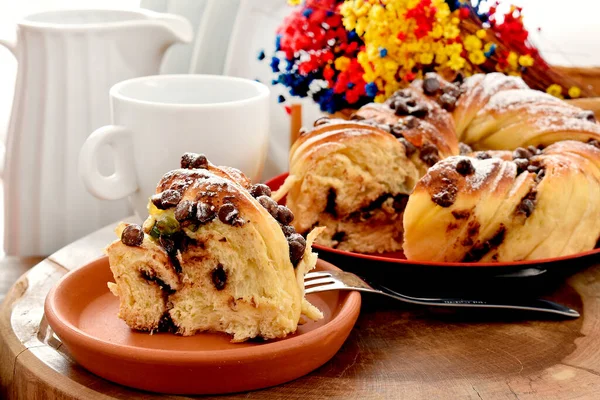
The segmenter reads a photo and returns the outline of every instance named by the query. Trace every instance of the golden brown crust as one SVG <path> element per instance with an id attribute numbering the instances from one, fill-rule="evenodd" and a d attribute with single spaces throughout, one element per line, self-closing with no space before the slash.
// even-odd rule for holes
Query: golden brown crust
<path id="1" fill-rule="evenodd" d="M 552 145 L 537 154 L 529 153 L 524 149 L 515 152 L 513 161 L 491 158 L 483 160 L 465 157 L 451 157 L 437 164 L 420 180 L 409 200 L 404 216 L 405 237 L 404 252 L 409 259 L 434 261 L 468 262 L 485 261 L 512 261 L 556 257 L 593 249 L 600 233 L 600 150 L 591 144 L 574 141 L 564 141 Z"/>

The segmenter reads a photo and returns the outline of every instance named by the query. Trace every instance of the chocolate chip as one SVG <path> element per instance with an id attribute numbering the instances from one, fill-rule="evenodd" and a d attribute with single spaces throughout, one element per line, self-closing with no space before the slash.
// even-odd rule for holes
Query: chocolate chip
<path id="1" fill-rule="evenodd" d="M 457 99 L 460 95 L 460 89 L 455 85 L 449 85 L 445 87 L 442 90 L 444 94 L 448 94 L 448 95 Z"/>
<path id="2" fill-rule="evenodd" d="M 456 198 L 457 191 L 456 187 L 449 187 L 449 188 L 433 195 L 431 198 L 433 202 L 444 208 L 450 207 L 455 202 Z"/>
<path id="3" fill-rule="evenodd" d="M 160 195 L 160 197 L 157 201 L 157 195 L 151 197 L 152 201 L 157 208 L 162 209 L 166 209 L 174 207 L 181 201 L 181 192 L 171 189 L 163 191 Z"/>
<path id="4" fill-rule="evenodd" d="M 527 149 L 520 147 L 516 149 L 512 152 L 513 159 L 520 159 L 518 158 L 524 159 L 528 159 L 532 157 L 535 153 L 535 152 L 536 151 L 532 152 Z"/>
<path id="5" fill-rule="evenodd" d="M 405 126 L 410 129 L 415 128 L 419 125 L 419 119 L 416 118 L 412 116 L 405 117 L 402 121 Z"/>
<path id="6" fill-rule="evenodd" d="M 261 205 L 264 208 L 275 218 L 277 215 L 277 210 L 278 204 L 273 199 L 268 196 L 261 196 L 257 198 L 257 200 Z"/>
<path id="7" fill-rule="evenodd" d="M 466 155 L 470 154 L 473 151 L 471 147 L 464 143 L 460 142 L 459 145 L 459 154 L 462 155 Z"/>
<path id="8" fill-rule="evenodd" d="M 403 137 L 403 132 L 409 129 L 413 129 L 419 125 L 419 120 L 413 116 L 408 116 L 403 119 L 398 121 L 395 125 L 391 126 L 390 131 L 396 138 Z"/>
<path id="9" fill-rule="evenodd" d="M 517 174 L 519 174 L 527 169 L 529 165 L 529 161 L 528 159 L 520 158 L 513 160 L 517 167 Z"/>
<path id="10" fill-rule="evenodd" d="M 197 207 L 196 216 L 196 220 L 202 224 L 207 223 L 211 221 L 215 218 L 217 214 L 215 210 L 215 207 L 207 203 L 202 202 L 198 202 Z"/>
<path id="11" fill-rule="evenodd" d="M 174 254 L 176 251 L 175 241 L 173 239 L 163 235 L 162 234 L 159 238 L 159 242 L 160 244 L 169 255 Z"/>
<path id="12" fill-rule="evenodd" d="M 271 196 L 271 190 L 267 185 L 258 183 L 252 186 L 249 191 L 253 197 L 257 198 L 261 196 Z"/>
<path id="13" fill-rule="evenodd" d="M 536 173 L 539 171 L 540 167 L 535 165 L 529 165 L 527 168 L 528 173 L 529 172 Z"/>
<path id="14" fill-rule="evenodd" d="M 208 161 L 205 155 L 201 154 L 191 153 L 185 153 L 181 159 L 181 168 L 192 169 L 206 169 L 208 166 Z"/>
<path id="15" fill-rule="evenodd" d="M 398 101 L 400 102 L 392 102 L 393 107 L 391 108 L 395 109 L 395 114 L 396 116 L 400 116 L 409 115 L 410 111 L 408 106 L 407 106 L 405 102 L 404 102 Z"/>
<path id="16" fill-rule="evenodd" d="M 343 231 L 338 231 L 332 236 L 332 240 L 338 242 L 335 246 L 339 245 L 339 243 L 343 241 L 346 235 L 347 234 Z"/>
<path id="17" fill-rule="evenodd" d="M 178 328 L 172 319 L 170 313 L 167 311 L 165 311 L 159 320 L 158 329 L 159 332 L 163 332 L 176 333 L 178 330 Z"/>
<path id="18" fill-rule="evenodd" d="M 454 218 L 459 220 L 461 219 L 465 219 L 469 217 L 471 212 L 468 210 L 455 210 L 450 213 L 452 214 Z"/>
<path id="19" fill-rule="evenodd" d="M 144 237 L 144 233 L 142 229 L 139 225 L 135 224 L 131 224 L 126 226 L 122 232 L 121 239 L 122 243 L 128 246 L 140 246 L 143 242 Z"/>
<path id="20" fill-rule="evenodd" d="M 292 235 L 297 233 L 296 232 L 293 226 L 289 225 L 282 225 L 281 227 L 283 232 L 287 239 L 288 238 Z"/>
<path id="21" fill-rule="evenodd" d="M 162 208 L 162 206 L 161 193 L 156 194 L 152 195 L 150 199 L 154 206 L 160 209 Z"/>
<path id="22" fill-rule="evenodd" d="M 298 234 L 293 235 L 288 239 L 290 260 L 295 268 L 299 262 L 302 258 L 304 254 L 306 247 L 306 242 L 304 238 Z"/>
<path id="23" fill-rule="evenodd" d="M 433 144 L 429 143 L 424 143 L 421 147 L 419 156 L 422 161 L 430 167 L 432 166 L 440 160 L 440 158 L 438 150 Z"/>
<path id="24" fill-rule="evenodd" d="M 355 113 L 353 114 L 352 114 L 350 118 L 351 120 L 360 121 L 365 120 L 365 117 L 362 116 Z"/>
<path id="25" fill-rule="evenodd" d="M 463 259 L 463 262 L 475 262 L 480 260 L 484 256 L 492 250 L 498 247 L 503 241 L 505 237 L 506 231 L 506 227 L 501 223 L 497 231 L 490 239 L 485 242 L 475 246 L 467 253 Z"/>
<path id="26" fill-rule="evenodd" d="M 337 193 L 335 189 L 330 187 L 328 191 L 326 204 L 325 211 L 327 213 L 337 218 L 336 201 Z"/>
<path id="27" fill-rule="evenodd" d="M 396 137 L 396 138 L 400 138 L 404 137 L 404 136 L 403 132 L 407 130 L 407 126 L 400 122 L 390 127 L 390 133 Z"/>
<path id="28" fill-rule="evenodd" d="M 545 168 L 544 170 L 543 168 L 539 170 L 535 178 L 535 182 L 538 183 L 543 180 L 543 179 L 545 176 Z"/>
<path id="29" fill-rule="evenodd" d="M 144 280 L 157 283 L 161 290 L 165 291 L 167 294 L 171 294 L 175 293 L 175 290 L 171 288 L 168 284 L 161 279 L 156 276 L 156 272 L 153 270 L 148 271 L 146 270 L 141 270 L 140 273 L 141 276 Z"/>
<path id="30" fill-rule="evenodd" d="M 542 151 L 534 146 L 531 145 L 527 147 L 527 149 L 531 154 L 536 155 L 541 153 Z"/>
<path id="31" fill-rule="evenodd" d="M 418 104 L 417 103 L 414 99 L 410 99 L 405 102 L 406 106 L 408 106 L 410 108 L 414 107 Z"/>
<path id="32" fill-rule="evenodd" d="M 535 205 L 533 201 L 529 199 L 524 199 L 519 205 L 517 209 L 518 212 L 523 214 L 527 217 L 529 217 L 533 211 L 535 207 Z"/>
<path id="33" fill-rule="evenodd" d="M 211 276 L 214 287 L 219 291 L 223 290 L 225 288 L 227 280 L 227 274 L 222 264 L 220 262 L 212 271 Z"/>
<path id="34" fill-rule="evenodd" d="M 428 113 L 428 108 L 423 105 L 417 105 L 410 110 L 410 114 L 416 117 L 422 118 L 426 116 Z"/>
<path id="35" fill-rule="evenodd" d="M 586 143 L 600 149 L 600 143 L 599 141 L 594 139 L 591 139 Z"/>
<path id="36" fill-rule="evenodd" d="M 454 110 L 457 99 L 456 97 L 452 96 L 449 94 L 445 93 L 440 96 L 438 101 L 439 103 L 445 110 L 450 111 Z"/>
<path id="37" fill-rule="evenodd" d="M 232 226 L 241 225 L 241 221 L 239 217 L 239 212 L 233 204 L 229 203 L 224 203 L 220 208 L 218 212 L 218 216 L 221 222 L 232 225 Z"/>
<path id="38" fill-rule="evenodd" d="M 174 213 L 175 219 L 179 221 L 184 221 L 193 218 L 195 215 L 196 207 L 193 201 L 188 200 L 184 200 L 178 204 Z"/>
<path id="39" fill-rule="evenodd" d="M 402 137 L 397 140 L 404 145 L 405 149 L 405 153 L 407 157 L 409 157 L 416 152 L 417 148 L 411 143 L 407 140 L 404 138 Z"/>
<path id="40" fill-rule="evenodd" d="M 393 197 L 393 201 L 392 206 L 396 212 L 402 212 L 405 210 L 409 197 L 408 195 L 404 194 L 398 194 Z"/>
<path id="41" fill-rule="evenodd" d="M 591 122 L 595 122 L 596 120 L 594 112 L 589 110 L 585 110 L 577 115 L 577 118 L 586 120 Z"/>
<path id="42" fill-rule="evenodd" d="M 293 221 L 294 217 L 293 213 L 286 207 L 280 204 L 277 208 L 277 216 L 276 218 L 280 223 L 284 225 L 288 225 Z"/>
<path id="43" fill-rule="evenodd" d="M 474 156 L 478 159 L 481 160 L 490 159 L 491 157 L 491 155 L 489 153 L 485 152 L 476 152 L 478 153 Z"/>
<path id="44" fill-rule="evenodd" d="M 325 116 L 321 117 L 316 120 L 315 121 L 313 125 L 315 127 L 328 123 L 330 120 L 330 118 Z"/>
<path id="45" fill-rule="evenodd" d="M 300 243 L 304 246 L 306 246 L 306 242 L 305 238 L 301 235 L 297 233 L 294 233 L 289 236 L 289 241 L 296 241 Z"/>
<path id="46" fill-rule="evenodd" d="M 462 159 L 457 162 L 456 167 L 456 171 L 463 176 L 472 175 L 475 171 L 475 169 L 472 163 L 469 159 Z"/>
<path id="47" fill-rule="evenodd" d="M 457 73 L 453 81 L 454 82 L 458 83 L 462 83 L 463 82 L 465 77 L 464 76 L 461 72 Z"/>
<path id="48" fill-rule="evenodd" d="M 423 84 L 423 91 L 428 95 L 432 95 L 436 93 L 440 88 L 440 84 L 438 79 L 434 77 L 432 77 L 424 79 Z"/>

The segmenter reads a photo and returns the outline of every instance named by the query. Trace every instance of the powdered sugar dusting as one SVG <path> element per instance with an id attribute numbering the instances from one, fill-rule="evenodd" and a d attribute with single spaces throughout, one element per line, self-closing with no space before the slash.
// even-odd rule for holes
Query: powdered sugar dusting
<path id="1" fill-rule="evenodd" d="M 520 77 L 510 76 L 505 75 L 501 73 L 489 73 L 491 74 L 486 74 L 483 80 L 480 84 L 483 92 L 483 96 L 490 97 L 504 89 L 510 89 L 508 88 L 519 89 L 530 89 L 527 85 Z"/>
<path id="2" fill-rule="evenodd" d="M 512 89 L 497 93 L 491 97 L 489 102 L 483 109 L 487 111 L 501 111 L 530 103 L 540 104 L 549 103 L 561 103 L 562 100 L 540 91 L 532 90 Z M 564 102 L 565 107 L 570 107 L 565 103 Z"/>
<path id="3" fill-rule="evenodd" d="M 591 133 L 600 135 L 600 125 L 594 122 L 574 117 L 554 116 L 548 116 L 535 119 L 533 122 L 538 130 L 546 132 L 577 131 L 583 133 Z"/>
<path id="4" fill-rule="evenodd" d="M 485 160 L 472 160 L 475 168 L 475 173 L 466 178 L 472 190 L 478 190 L 489 178 L 494 172 L 498 168 L 498 164 L 503 162 L 499 159 L 490 158 Z"/>

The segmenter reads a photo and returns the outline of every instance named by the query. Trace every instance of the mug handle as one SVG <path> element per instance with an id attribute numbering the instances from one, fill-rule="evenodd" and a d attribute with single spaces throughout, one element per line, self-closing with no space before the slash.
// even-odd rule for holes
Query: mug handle
<path id="1" fill-rule="evenodd" d="M 79 158 L 79 173 L 87 190 L 98 198 L 106 200 L 116 200 L 124 198 L 134 193 L 138 188 L 134 165 L 132 156 L 133 152 L 132 132 L 123 126 L 107 125 L 96 130 L 88 137 L 80 151 Z M 103 145 L 107 145 L 111 148 L 114 158 L 114 164 L 115 172 L 109 176 L 104 176 L 99 171 L 97 157 L 98 151 Z"/>

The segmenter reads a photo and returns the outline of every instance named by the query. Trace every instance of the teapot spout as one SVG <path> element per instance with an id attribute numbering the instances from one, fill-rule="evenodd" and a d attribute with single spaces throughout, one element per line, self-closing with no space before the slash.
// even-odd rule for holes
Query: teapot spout
<path id="1" fill-rule="evenodd" d="M 186 18 L 173 14 L 153 12 L 145 9 L 144 12 L 147 16 L 149 20 L 156 21 L 158 25 L 162 26 L 172 37 L 172 41 L 171 44 L 176 43 L 190 43 L 193 39 L 193 28 L 190 22 Z"/>

